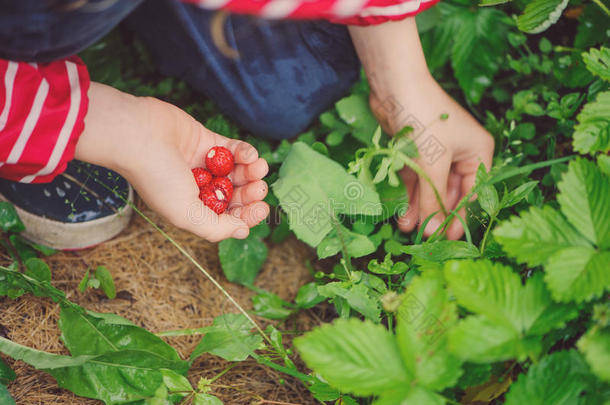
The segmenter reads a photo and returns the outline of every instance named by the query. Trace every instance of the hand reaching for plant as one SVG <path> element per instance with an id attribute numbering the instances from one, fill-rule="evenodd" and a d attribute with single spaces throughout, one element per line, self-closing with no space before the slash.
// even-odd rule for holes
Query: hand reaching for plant
<path id="1" fill-rule="evenodd" d="M 104 85 L 92 83 L 89 92 L 89 110 L 85 120 L 85 129 L 78 142 L 75 154 L 76 158 L 116 170 L 128 180 L 147 204 L 173 224 L 213 242 L 232 237 L 242 239 L 247 237 L 250 228 L 262 221 L 269 214 L 269 207 L 261 200 L 267 195 L 267 184 L 261 179 L 268 173 L 268 166 L 265 160 L 259 158 L 255 148 L 244 142 L 230 139 L 209 131 L 185 112 L 174 106 L 156 99 L 134 97 Z M 234 155 L 235 166 L 229 176 L 235 187 L 227 212 L 219 215 L 207 207 L 199 198 L 200 191 L 193 176 L 192 169 L 203 166 L 206 153 L 215 146 L 224 146 Z"/>
<path id="2" fill-rule="evenodd" d="M 415 161 L 421 168 L 435 186 L 442 201 L 445 211 L 441 207 L 431 184 L 408 167 L 400 172 L 409 196 L 409 207 L 407 213 L 398 219 L 398 228 L 405 232 L 409 232 L 422 225 L 425 219 L 436 213 L 429 221 L 424 231 L 424 236 L 429 237 L 440 226 L 448 212 L 455 209 L 460 200 L 468 194 L 474 186 L 478 166 L 482 163 L 490 170 L 494 148 L 493 138 L 473 117 L 453 100 L 432 78 L 417 85 L 404 95 L 400 105 L 408 106 L 409 112 L 425 127 L 415 130 L 413 136 L 419 151 L 419 156 Z M 461 221 L 454 219 L 446 230 L 447 238 L 453 240 L 460 239 L 464 232 Z M 395 129 L 400 125 L 404 125 L 404 121 L 387 120 L 379 106 L 379 102 L 373 98 L 372 105 L 378 116 L 386 119 L 384 126 Z M 457 213 L 465 220 L 465 208 L 461 208 Z M 439 118 L 446 113 L 447 119 Z"/>
<path id="3" fill-rule="evenodd" d="M 415 121 L 422 126 L 413 133 L 421 156 L 416 161 L 437 189 L 446 211 L 451 211 L 462 197 L 468 194 L 474 184 L 476 171 L 481 162 L 490 169 L 494 146 L 493 139 L 477 121 L 445 93 L 432 77 L 427 67 L 417 30 L 415 18 L 407 18 L 401 21 L 365 27 L 350 27 L 350 33 L 371 85 L 371 107 L 387 133 L 396 133 L 406 125 L 414 126 Z M 430 236 L 442 223 L 444 216 L 432 186 L 422 176 L 418 176 L 411 169 L 403 169 L 402 176 L 410 198 L 409 210 L 397 223 L 402 231 L 411 231 L 433 213 L 438 212 L 429 222 L 424 232 L 424 236 Z M 464 231 L 460 222 L 454 219 L 446 233 L 448 239 L 459 239 Z M 428 154 L 428 146 L 436 150 L 434 157 Z M 444 114 L 449 116 L 445 121 L 439 118 Z M 458 213 L 464 218 L 464 208 Z"/>

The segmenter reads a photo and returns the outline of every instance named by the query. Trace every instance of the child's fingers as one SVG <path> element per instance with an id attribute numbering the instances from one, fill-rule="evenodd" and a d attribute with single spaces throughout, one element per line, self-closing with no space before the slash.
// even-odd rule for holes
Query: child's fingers
<path id="1" fill-rule="evenodd" d="M 456 217 L 454 217 L 446 232 L 447 239 L 452 240 L 457 240 L 461 238 L 464 233 L 462 222 Z M 465 217 L 466 211 L 465 207 L 459 210 L 458 213 L 465 222 Z"/>
<path id="2" fill-rule="evenodd" d="M 237 187 L 234 191 L 233 196 L 231 202 L 230 208 L 238 206 L 244 206 L 254 202 L 263 200 L 267 194 L 268 190 L 268 187 L 265 181 L 259 180 Z"/>
<path id="3" fill-rule="evenodd" d="M 461 197 L 461 189 L 462 177 L 458 174 L 453 171 L 451 171 L 448 178 L 447 187 L 447 197 L 446 195 L 447 203 L 447 210 L 453 210 L 457 205 Z"/>
<path id="4" fill-rule="evenodd" d="M 407 190 L 408 202 L 407 212 L 397 219 L 397 224 L 400 230 L 404 232 L 409 232 L 415 229 L 418 221 L 419 211 L 419 195 L 417 185 L 418 180 L 416 174 L 410 168 L 405 168 L 400 173 L 404 184 Z"/>
<path id="5" fill-rule="evenodd" d="M 421 176 L 420 176 L 418 185 L 420 194 L 419 209 L 420 209 L 419 216 L 422 223 L 433 213 L 439 211 L 428 223 L 424 231 L 424 236 L 429 237 L 441 224 L 444 218 L 439 201 L 432 185 Z M 427 166 L 422 165 L 422 169 L 426 172 L 429 178 L 434 185 L 444 206 L 447 207 L 447 186 L 449 171 L 451 163 L 450 159 L 442 159 L 436 162 L 434 166 Z"/>
<path id="6" fill-rule="evenodd" d="M 269 214 L 270 210 L 268 204 L 259 200 L 248 205 L 242 206 L 238 206 L 232 209 L 230 214 L 239 218 L 245 222 L 247 226 L 252 227 L 256 225 L 266 218 Z"/>
<path id="7" fill-rule="evenodd" d="M 267 163 L 263 158 L 259 158 L 252 163 L 246 165 L 240 164 L 236 165 L 234 170 L 229 176 L 231 180 L 235 186 L 240 186 L 261 179 L 267 175 L 269 168 Z"/>
<path id="8" fill-rule="evenodd" d="M 211 242 L 217 242 L 231 237 L 239 239 L 243 239 L 247 237 L 249 233 L 249 227 L 241 218 L 226 214 L 218 215 L 204 205 L 201 201 L 197 200 L 192 202 L 188 208 L 188 214 L 186 220 L 173 222 L 179 227 L 205 239 Z"/>
<path id="9" fill-rule="evenodd" d="M 251 145 L 245 142 L 238 140 L 227 138 L 221 135 L 214 133 L 214 145 L 211 146 L 223 146 L 230 150 L 233 154 L 237 164 L 249 164 L 254 162 L 259 158 L 258 153 L 256 149 Z"/>

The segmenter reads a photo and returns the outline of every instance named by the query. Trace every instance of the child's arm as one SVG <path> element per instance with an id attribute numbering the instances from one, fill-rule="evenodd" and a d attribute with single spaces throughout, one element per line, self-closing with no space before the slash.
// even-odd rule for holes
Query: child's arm
<path id="1" fill-rule="evenodd" d="M 447 210 L 453 209 L 459 200 L 470 191 L 474 184 L 476 171 L 481 162 L 490 168 L 493 155 L 494 140 L 473 117 L 446 94 L 429 73 L 418 36 L 414 17 L 400 21 L 365 27 L 350 27 L 350 33 L 371 85 L 371 107 L 388 132 L 394 133 L 409 124 L 415 128 L 414 136 L 420 152 L 417 162 L 432 180 L 440 193 Z M 409 231 L 440 208 L 432 188 L 409 169 L 403 169 L 402 176 L 410 197 L 410 206 L 406 215 L 398 220 L 401 231 Z M 453 221 L 447 232 L 448 239 L 459 239 L 464 232 L 459 221 Z M 442 222 L 442 214 L 437 214 L 429 223 L 424 233 L 428 237 Z M 442 122 L 439 118 L 443 113 L 450 117 Z M 465 212 L 463 208 L 459 215 L 464 216 Z"/>
<path id="2" fill-rule="evenodd" d="M 89 107 L 85 120 L 85 128 L 76 144 L 75 158 L 107 167 L 120 173 L 128 180 L 151 208 L 175 225 L 213 242 L 232 237 L 241 239 L 247 236 L 250 228 L 265 218 L 270 210 L 262 200 L 267 192 L 267 185 L 262 179 L 268 172 L 267 163 L 259 157 L 255 148 L 245 142 L 229 139 L 209 131 L 183 111 L 172 105 L 153 98 L 135 97 L 98 83 L 92 83 L 88 92 Z M 226 146 L 234 153 L 236 164 L 232 177 L 236 187 L 232 203 L 227 214 L 216 215 L 198 199 L 199 191 L 191 172 L 192 168 L 202 166 L 204 154 L 214 145 Z"/>

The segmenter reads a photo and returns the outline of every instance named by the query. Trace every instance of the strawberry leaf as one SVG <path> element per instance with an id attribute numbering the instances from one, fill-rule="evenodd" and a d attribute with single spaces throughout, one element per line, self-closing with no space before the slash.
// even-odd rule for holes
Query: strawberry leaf
<path id="1" fill-rule="evenodd" d="M 575 150 L 582 154 L 598 152 L 605 153 L 610 151 L 610 90 L 599 94 L 595 100 L 586 104 L 578 116 L 578 123 L 575 128 L 573 144 Z"/>
<path id="2" fill-rule="evenodd" d="M 564 351 L 545 356 L 540 362 L 531 366 L 526 374 L 520 375 L 518 379 L 511 387 L 506 397 L 505 405 L 518 405 L 527 403 L 529 405 L 565 404 L 572 404 L 581 403 L 579 397 L 586 387 L 585 379 L 588 372 L 586 366 L 578 354 L 574 351 Z"/>
<path id="3" fill-rule="evenodd" d="M 560 192 L 557 197 L 563 213 L 571 224 L 592 242 L 604 250 L 610 248 L 610 176 L 605 175 L 598 169 L 594 163 L 584 159 L 579 159 L 570 163 L 568 170 L 564 175 L 558 185 Z"/>
<path id="4" fill-rule="evenodd" d="M 533 0 L 527 4 L 523 14 L 518 18 L 517 23 L 519 29 L 532 34 L 543 32 L 556 22 L 560 18 L 563 11 L 566 7 L 569 0 Z"/>
<path id="5" fill-rule="evenodd" d="M 418 384 L 432 390 L 441 390 L 447 387 L 454 386 L 461 374 L 460 361 L 447 351 L 447 332 L 453 325 L 457 318 L 456 305 L 449 302 L 447 291 L 444 287 L 442 273 L 430 270 L 424 273 L 413 281 L 404 300 L 397 313 L 398 324 L 396 328 L 396 335 L 403 360 L 409 372 L 417 380 Z"/>
<path id="6" fill-rule="evenodd" d="M 342 391 L 364 396 L 377 394 L 401 388 L 409 382 L 410 378 L 404 365 L 400 359 L 400 354 L 394 336 L 386 330 L 384 326 L 367 321 L 362 322 L 356 319 L 339 319 L 332 324 L 326 324 L 313 330 L 294 340 L 295 345 L 307 365 L 322 376 L 330 385 Z"/>
<path id="7" fill-rule="evenodd" d="M 523 285 L 518 274 L 508 267 L 485 260 L 475 261 L 466 260 L 449 262 L 445 267 L 445 277 L 459 305 L 476 315 L 463 319 L 451 334 L 451 347 L 465 360 L 481 362 L 506 359 L 515 357 L 524 358 L 532 350 L 537 351 L 537 337 L 563 325 L 569 320 L 577 316 L 577 311 L 569 306 L 554 303 L 546 289 L 540 273 L 534 275 Z"/>
<path id="8" fill-rule="evenodd" d="M 585 334 L 577 343 L 579 350 L 583 353 L 586 360 L 593 372 L 601 379 L 607 382 L 610 382 L 610 369 L 608 366 L 610 363 L 610 331 L 606 330 L 592 329 Z"/>

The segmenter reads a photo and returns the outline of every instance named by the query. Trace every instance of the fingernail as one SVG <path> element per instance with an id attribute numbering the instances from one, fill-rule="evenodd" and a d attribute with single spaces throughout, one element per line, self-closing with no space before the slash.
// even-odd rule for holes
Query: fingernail
<path id="1" fill-rule="evenodd" d="M 426 236 L 433 234 L 436 229 L 440 226 L 442 222 L 439 218 L 435 217 L 433 217 L 428 223 L 425 228 L 424 233 Z"/>
<path id="2" fill-rule="evenodd" d="M 237 229 L 232 235 L 233 238 L 238 239 L 244 239 L 248 236 L 249 232 L 250 231 L 246 228 L 239 228 L 241 229 Z"/>

